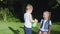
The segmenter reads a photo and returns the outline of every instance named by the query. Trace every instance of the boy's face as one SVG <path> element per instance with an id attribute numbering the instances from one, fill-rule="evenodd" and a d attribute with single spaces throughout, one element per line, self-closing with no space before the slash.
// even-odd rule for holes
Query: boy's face
<path id="1" fill-rule="evenodd" d="M 29 11 L 29 13 L 32 13 L 33 9 L 34 8 L 30 5 L 27 6 L 27 11 Z"/>
<path id="2" fill-rule="evenodd" d="M 44 12 L 43 14 L 43 18 L 46 19 L 50 18 L 49 17 L 49 13 L 48 12 Z"/>

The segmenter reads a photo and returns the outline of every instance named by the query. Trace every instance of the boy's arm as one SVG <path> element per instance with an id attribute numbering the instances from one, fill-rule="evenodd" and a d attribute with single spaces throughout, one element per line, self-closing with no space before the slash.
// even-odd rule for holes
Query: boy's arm
<path id="1" fill-rule="evenodd" d="M 40 24 L 39 29 L 40 29 L 42 21 L 42 19 L 41 19 L 40 23 L 39 26 Z"/>
<path id="2" fill-rule="evenodd" d="M 48 30 L 48 34 L 50 34 L 51 30 L 51 25 L 50 25 Z"/>
<path id="3" fill-rule="evenodd" d="M 51 30 L 52 23 L 50 19 L 49 25 L 48 34 L 50 34 Z"/>
<path id="4" fill-rule="evenodd" d="M 40 23 L 38 29 L 40 29 L 41 24 Z"/>

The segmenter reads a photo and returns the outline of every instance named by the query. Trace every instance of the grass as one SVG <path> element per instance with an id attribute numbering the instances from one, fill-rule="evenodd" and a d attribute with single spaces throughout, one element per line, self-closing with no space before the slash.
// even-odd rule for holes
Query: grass
<path id="1" fill-rule="evenodd" d="M 24 28 L 22 27 L 24 27 L 23 23 L 19 22 L 5 22 L 1 21 L 3 22 L 0 21 L 0 34 L 24 34 Z M 52 26 L 51 34 L 60 34 L 60 25 L 54 24 Z M 33 34 L 37 34 L 38 32 L 38 30 L 39 22 L 36 28 L 33 28 L 32 32 L 33 30 Z"/>

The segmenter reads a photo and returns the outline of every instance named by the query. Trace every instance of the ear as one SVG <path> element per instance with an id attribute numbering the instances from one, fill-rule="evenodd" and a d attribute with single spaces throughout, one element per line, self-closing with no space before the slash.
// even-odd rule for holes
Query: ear
<path id="1" fill-rule="evenodd" d="M 44 18 L 44 15 L 43 16 Z"/>

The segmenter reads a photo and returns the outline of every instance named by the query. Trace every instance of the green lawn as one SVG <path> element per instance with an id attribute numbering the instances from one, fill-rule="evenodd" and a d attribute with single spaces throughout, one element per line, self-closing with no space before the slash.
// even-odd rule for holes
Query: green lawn
<path id="1" fill-rule="evenodd" d="M 0 22 L 0 34 L 24 34 L 24 28 L 23 25 L 24 27 L 23 23 L 17 22 L 2 22 L 4 21 Z M 52 28 L 51 34 L 60 34 L 60 25 L 55 24 L 55 26 L 53 23 Z M 33 28 L 33 34 L 37 34 L 38 30 L 39 22 L 36 28 Z"/>

